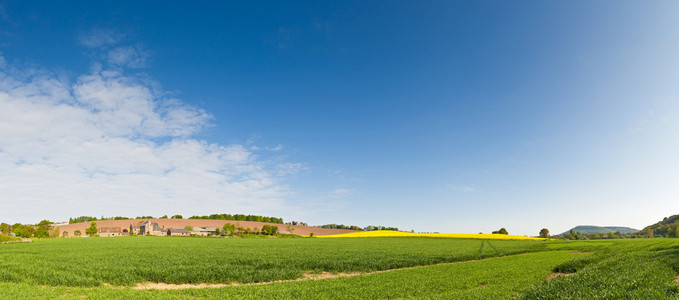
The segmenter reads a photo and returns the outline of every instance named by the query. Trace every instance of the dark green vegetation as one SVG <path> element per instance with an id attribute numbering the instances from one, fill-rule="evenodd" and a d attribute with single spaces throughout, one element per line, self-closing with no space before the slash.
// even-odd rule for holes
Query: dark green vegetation
<path id="1" fill-rule="evenodd" d="M 349 225 L 349 226 L 342 224 L 328 224 L 324 225 L 317 226 L 317 227 L 321 228 L 336 229 L 347 229 L 349 230 L 368 231 L 387 230 L 392 231 L 399 231 L 398 227 L 394 227 L 378 226 L 370 225 L 363 228 L 353 225 Z"/>
<path id="2" fill-rule="evenodd" d="M 589 225 L 580 225 L 573 228 L 559 235 L 565 235 L 571 232 L 571 231 L 579 233 L 583 233 L 592 234 L 597 233 L 602 234 L 613 233 L 618 232 L 623 234 L 628 233 L 634 233 L 640 230 L 627 227 L 621 227 L 607 226 L 605 227 Z"/>
<path id="3" fill-rule="evenodd" d="M 496 231 L 492 231 L 492 234 L 503 234 L 508 235 L 508 231 L 504 228 L 502 228 Z"/>
<path id="4" fill-rule="evenodd" d="M 645 235 L 653 237 L 679 237 L 679 215 L 672 215 L 674 216 L 666 217 L 661 221 L 652 225 L 645 227 L 642 231 Z"/>
<path id="5" fill-rule="evenodd" d="M 253 215 L 233 214 L 235 215 L 227 214 L 214 214 L 207 216 L 192 216 L 187 219 L 206 219 L 225 220 L 246 221 L 250 221 L 272 223 L 283 224 L 283 220 L 282 218 Z"/>
<path id="6" fill-rule="evenodd" d="M 382 299 L 387 298 L 494 299 L 679 299 L 679 284 L 674 281 L 679 273 L 679 239 L 633 239 L 623 240 L 552 242 L 524 241 L 492 241 L 426 238 L 286 239 L 237 239 L 131 237 L 127 238 L 93 238 L 40 240 L 34 243 L 0 245 L 0 299 L 38 298 L 141 299 L 195 298 L 306 299 Z M 219 288 L 175 290 L 135 290 L 127 286 L 148 281 L 175 283 L 260 282 L 297 278 L 307 272 L 368 272 L 410 266 L 425 266 L 350 277 L 256 285 L 230 286 Z M 545 280 L 551 272 L 571 273 L 575 275 Z M 488 259 L 462 263 L 434 265 L 438 263 L 475 260 L 480 257 Z"/>
<path id="7" fill-rule="evenodd" d="M 39 223 L 35 225 L 24 225 L 19 223 L 12 225 L 5 223 L 0 223 L 0 234 L 8 235 L 13 232 L 17 237 L 29 238 L 31 237 L 42 238 L 55 237 L 58 233 L 53 230 L 52 222 L 44 220 Z"/>
<path id="8" fill-rule="evenodd" d="M 257 215 L 231 214 L 212 214 L 207 216 L 193 216 L 188 219 L 205 219 L 224 220 L 247 221 L 251 221 L 272 223 L 283 224 L 283 218 L 261 216 Z M 128 220 L 133 218 L 119 216 L 113 217 L 104 217 L 98 218 L 90 216 L 82 216 L 69 219 L 69 224 L 86 222 L 110 220 Z M 152 219 L 155 217 L 149 216 L 139 216 L 133 219 Z M 183 215 L 172 215 L 171 219 L 183 219 Z M 166 219 L 169 217 L 166 215 L 160 217 L 160 219 Z"/>
<path id="9" fill-rule="evenodd" d="M 0 233 L 0 242 L 7 242 L 20 240 L 20 238 L 13 237 L 6 235 Z"/>

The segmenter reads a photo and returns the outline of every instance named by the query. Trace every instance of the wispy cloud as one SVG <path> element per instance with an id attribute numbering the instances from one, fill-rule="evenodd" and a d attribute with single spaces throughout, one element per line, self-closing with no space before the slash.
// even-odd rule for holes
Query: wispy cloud
<path id="1" fill-rule="evenodd" d="M 336 188 L 329 193 L 329 196 L 332 198 L 341 198 L 354 194 L 354 191 L 346 188 Z"/>
<path id="2" fill-rule="evenodd" d="M 256 211 L 260 213 L 273 212 L 282 208 L 289 191 L 280 178 L 301 168 L 299 164 L 260 160 L 247 145 L 221 145 L 191 137 L 210 124 L 211 116 L 204 111 L 178 100 L 164 97 L 162 92 L 140 80 L 117 71 L 101 71 L 83 75 L 72 81 L 64 81 L 48 72 L 31 70 L 0 70 L 0 205 L 0 219 L 7 221 L 25 221 L 36 216 L 60 218 L 82 214 L 117 215 L 151 214 L 177 212 L 195 214 L 219 211 Z M 101 36 L 84 40 L 90 45 L 110 44 L 112 39 Z"/>
<path id="3" fill-rule="evenodd" d="M 465 193 L 469 193 L 476 192 L 477 190 L 476 188 L 469 186 L 451 186 L 450 189 L 457 192 Z"/>
<path id="4" fill-rule="evenodd" d="M 110 50 L 107 55 L 108 62 L 113 65 L 134 68 L 142 68 L 146 66 L 147 59 L 149 56 L 148 52 L 142 49 L 141 46 L 125 46 L 121 47 L 118 47 Z"/>
<path id="5" fill-rule="evenodd" d="M 115 31 L 111 29 L 105 29 L 99 28 L 88 31 L 84 33 L 79 36 L 79 43 L 87 47 L 94 48 L 98 48 L 108 46 L 112 46 L 117 44 L 125 38 L 125 34 Z"/>

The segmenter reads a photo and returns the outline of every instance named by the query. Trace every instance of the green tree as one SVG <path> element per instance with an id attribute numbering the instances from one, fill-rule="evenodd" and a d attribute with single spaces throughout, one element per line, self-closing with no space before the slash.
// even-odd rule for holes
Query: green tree
<path id="1" fill-rule="evenodd" d="M 74 234 L 76 237 L 80 237 L 82 234 L 80 230 L 76 230 L 75 229 Z"/>
<path id="2" fill-rule="evenodd" d="M 669 227 L 667 231 L 667 237 L 669 237 L 674 238 L 679 237 L 679 220 L 678 220 L 673 223 L 669 225 Z"/>
<path id="3" fill-rule="evenodd" d="M 91 226 L 86 229 L 86 234 L 91 237 L 93 237 L 97 236 L 98 230 L 96 222 L 91 222 Z"/>
<path id="4" fill-rule="evenodd" d="M 183 216 L 181 215 L 175 215 L 170 218 L 174 219 L 183 219 Z"/>
<path id="5" fill-rule="evenodd" d="M 235 225 L 230 223 L 225 223 L 223 227 L 223 234 L 227 236 L 231 236 L 235 234 Z"/>
<path id="6" fill-rule="evenodd" d="M 69 236 L 69 232 L 65 231 L 62 232 L 62 237 L 66 238 L 67 237 Z"/>
<path id="7" fill-rule="evenodd" d="M 189 225 L 186 225 L 184 228 L 189 231 L 193 231 L 194 230 L 193 226 Z"/>
<path id="8" fill-rule="evenodd" d="M 277 226 L 269 225 L 263 225 L 261 230 L 262 234 L 273 236 L 278 232 L 278 228 Z"/>
<path id="9" fill-rule="evenodd" d="M 542 238 L 548 238 L 549 236 L 549 230 L 546 228 L 544 228 L 540 230 L 539 235 Z"/>
<path id="10" fill-rule="evenodd" d="M 648 237 L 652 238 L 654 236 L 654 232 L 653 231 L 650 227 L 646 227 L 645 229 L 644 227 L 643 234 L 646 235 Z"/>
<path id="11" fill-rule="evenodd" d="M 48 238 L 49 236 L 49 231 L 43 227 L 37 227 L 39 228 L 35 231 L 34 236 L 37 238 Z"/>
<path id="12" fill-rule="evenodd" d="M 497 231 L 493 231 L 492 234 L 503 234 L 508 235 L 508 231 L 504 228 L 501 228 L 501 229 Z"/>
<path id="13" fill-rule="evenodd" d="M 11 234 L 11 225 L 10 225 L 6 223 L 1 223 L 0 226 L 0 233 L 5 233 L 3 234 L 9 235 L 10 232 Z"/>

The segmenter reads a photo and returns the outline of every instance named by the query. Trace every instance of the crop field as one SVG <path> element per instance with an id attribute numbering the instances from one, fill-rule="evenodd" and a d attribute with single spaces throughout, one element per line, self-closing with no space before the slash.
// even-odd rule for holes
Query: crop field
<path id="1" fill-rule="evenodd" d="M 364 231 L 340 234 L 319 236 L 319 238 L 333 238 L 366 237 L 421 237 L 444 238 L 473 239 L 498 240 L 546 240 L 542 238 L 500 234 L 471 234 L 449 233 L 415 233 L 396 231 L 378 230 L 380 231 Z"/>
<path id="2" fill-rule="evenodd" d="M 679 270 L 679 239 L 584 241 L 569 242 L 422 238 L 268 239 L 247 239 L 131 237 L 121 238 L 45 239 L 29 243 L 0 245 L 0 299 L 40 298 L 85 299 L 127 298 L 132 299 L 204 298 L 211 299 L 236 298 L 315 299 L 321 298 L 344 299 L 422 298 L 545 299 L 679 299 L 679 285 L 676 281 Z M 146 286 L 154 287 L 153 283 L 167 283 L 154 289 L 137 289 Z M 573 276 L 560 276 L 545 280 L 556 272 Z M 213 284 L 204 288 L 196 284 Z M 168 286 L 181 289 L 159 289 Z"/>

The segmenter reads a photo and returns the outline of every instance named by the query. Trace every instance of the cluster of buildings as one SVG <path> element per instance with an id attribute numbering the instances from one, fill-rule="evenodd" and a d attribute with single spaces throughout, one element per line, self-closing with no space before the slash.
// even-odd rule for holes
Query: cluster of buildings
<path id="1" fill-rule="evenodd" d="M 131 233 L 135 235 L 167 236 L 188 236 L 195 235 L 200 236 L 215 235 L 220 227 L 215 226 L 199 227 L 188 228 L 192 231 L 190 231 L 186 228 L 166 228 L 155 222 L 149 221 L 146 221 L 135 224 L 130 224 L 129 228 L 121 227 L 102 227 L 98 228 L 99 233 L 97 234 L 101 237 L 106 237 L 129 236 Z"/>

